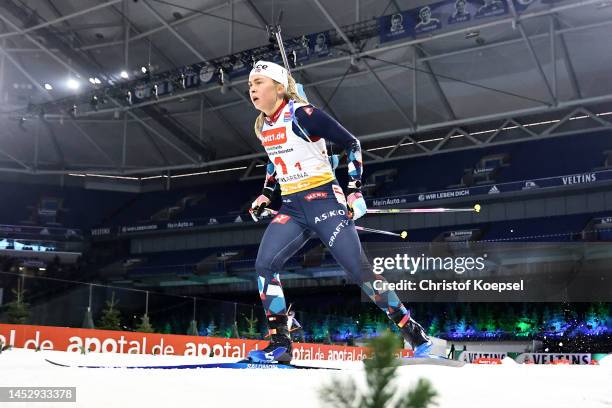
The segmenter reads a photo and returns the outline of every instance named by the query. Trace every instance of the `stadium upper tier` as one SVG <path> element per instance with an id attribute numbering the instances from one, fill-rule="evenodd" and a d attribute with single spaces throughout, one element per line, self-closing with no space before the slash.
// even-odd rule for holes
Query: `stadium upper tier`
<path id="1" fill-rule="evenodd" d="M 131 225 L 159 221 L 201 220 L 213 217 L 220 222 L 232 222 L 240 215 L 245 222 L 250 220 L 246 212 L 249 203 L 261 190 L 263 175 L 261 179 L 219 184 L 205 184 L 196 187 L 141 193 L 102 191 L 79 188 L 2 183 L 0 198 L 0 224 L 55 225 L 85 230 L 102 226 Z M 480 149 L 453 152 L 431 156 L 365 165 L 364 183 L 371 187 L 365 192 L 368 199 L 375 199 L 406 194 L 417 194 L 478 185 L 488 185 L 589 172 L 607 167 L 607 151 L 612 149 L 612 139 L 610 132 L 594 132 L 552 139 L 496 146 Z M 335 171 L 342 186 L 346 183 L 346 168 L 340 168 Z M 392 176 L 383 181 L 374 176 L 391 169 Z M 51 198 L 55 203 L 48 203 Z"/>

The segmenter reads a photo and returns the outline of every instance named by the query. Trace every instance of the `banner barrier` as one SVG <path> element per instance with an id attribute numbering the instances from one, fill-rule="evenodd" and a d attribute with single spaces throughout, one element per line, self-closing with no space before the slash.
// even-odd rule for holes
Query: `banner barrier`
<path id="1" fill-rule="evenodd" d="M 133 332 L 44 326 L 0 324 L 0 343 L 16 348 L 77 352 L 84 350 L 95 353 L 114 353 L 217 357 L 245 358 L 249 350 L 266 347 L 267 341 L 229 338 Z M 293 343 L 293 358 L 297 360 L 329 360 L 356 361 L 365 359 L 368 351 L 366 347 L 360 347 L 306 343 Z M 402 349 L 399 356 L 404 357 L 412 354 L 411 350 Z"/>
<path id="2" fill-rule="evenodd" d="M 73 352 L 108 353 L 144 354 L 190 356 L 244 358 L 249 350 L 265 347 L 268 341 L 228 338 L 103 330 L 45 326 L 0 324 L 0 343 L 5 347 Z M 534 353 L 463 351 L 455 351 L 454 360 L 477 363 L 500 361 L 507 357 L 514 359 L 517 363 L 532 364 L 557 364 L 561 363 L 585 365 L 594 364 L 608 354 L 568 353 Z M 365 347 L 361 347 L 307 343 L 294 343 L 293 356 L 294 360 L 313 360 L 358 361 L 366 358 L 369 350 Z M 398 357 L 408 357 L 412 355 L 412 350 L 401 349 Z"/>
<path id="3" fill-rule="evenodd" d="M 463 361 L 467 363 L 477 363 L 481 364 L 489 361 L 498 360 L 500 361 L 507 357 L 514 359 L 517 363 L 526 364 L 567 364 L 588 365 L 593 364 L 608 355 L 606 354 L 572 353 L 537 353 L 497 352 L 471 351 L 455 351 L 454 357 L 456 360 Z"/>

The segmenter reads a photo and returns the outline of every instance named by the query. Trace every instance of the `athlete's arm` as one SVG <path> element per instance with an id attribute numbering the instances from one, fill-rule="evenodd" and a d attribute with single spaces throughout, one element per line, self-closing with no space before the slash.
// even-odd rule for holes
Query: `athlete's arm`
<path id="1" fill-rule="evenodd" d="M 348 160 L 349 189 L 356 188 L 360 185 L 363 170 L 361 148 L 359 140 L 334 119 L 325 112 L 310 105 L 298 108 L 295 112 L 296 119 L 300 126 L 308 133 L 308 136 L 313 142 L 323 138 L 346 149 Z M 299 134 L 299 129 L 293 129 Z"/>
<path id="2" fill-rule="evenodd" d="M 262 192 L 262 195 L 264 195 L 271 199 L 273 193 L 277 186 L 276 174 L 276 170 L 273 162 L 269 160 L 266 166 L 266 175 Z"/>
<path id="3" fill-rule="evenodd" d="M 266 175 L 262 192 L 252 203 L 249 212 L 252 216 L 253 220 L 257 222 L 265 209 L 271 203 L 274 192 L 277 187 L 276 172 L 274 164 L 269 160 L 266 166 Z"/>
<path id="4" fill-rule="evenodd" d="M 358 219 L 367 213 L 367 207 L 365 201 L 361 193 L 361 179 L 363 171 L 361 147 L 359 140 L 326 113 L 310 105 L 296 109 L 295 116 L 300 127 L 307 133 L 310 140 L 314 142 L 322 138 L 330 141 L 342 147 L 346 150 L 348 159 L 348 169 L 349 181 L 347 191 L 347 203 L 353 219 Z M 300 134 L 299 128 L 294 124 L 294 132 Z"/>

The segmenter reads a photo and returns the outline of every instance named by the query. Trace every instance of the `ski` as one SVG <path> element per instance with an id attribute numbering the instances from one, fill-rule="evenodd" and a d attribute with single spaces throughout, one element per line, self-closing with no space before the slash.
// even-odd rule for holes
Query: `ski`
<path id="1" fill-rule="evenodd" d="M 203 369 L 214 368 L 237 369 L 318 369 L 339 370 L 339 368 L 316 366 L 305 366 L 293 364 L 275 363 L 253 362 L 247 359 L 241 360 L 236 362 L 216 363 L 190 364 L 168 365 L 145 365 L 141 366 L 99 365 L 75 365 L 63 364 L 46 358 L 45 361 L 55 366 L 77 368 L 104 369 Z"/>
<path id="2" fill-rule="evenodd" d="M 246 359 L 235 362 L 212 363 L 192 364 L 164 365 L 148 365 L 136 366 L 108 365 L 76 365 L 64 364 L 53 360 L 45 359 L 45 361 L 55 366 L 77 368 L 104 369 L 203 369 L 214 368 L 237 369 L 315 369 L 340 370 L 340 368 L 316 366 L 306 366 L 294 364 L 276 363 L 254 362 Z M 398 359 L 399 365 L 403 366 L 418 365 L 434 365 L 452 367 L 463 367 L 466 363 L 462 361 L 453 360 L 442 357 L 432 356 L 434 357 L 408 358 L 404 358 Z"/>

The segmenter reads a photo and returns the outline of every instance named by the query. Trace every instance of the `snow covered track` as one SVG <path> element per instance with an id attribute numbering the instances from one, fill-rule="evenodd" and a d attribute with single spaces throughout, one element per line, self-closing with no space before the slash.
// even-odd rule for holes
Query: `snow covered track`
<path id="1" fill-rule="evenodd" d="M 202 358 L 190 357 L 117 354 L 80 354 L 51 351 L 35 352 L 31 350 L 14 349 L 0 353 L 0 386 L 77 386 L 77 402 L 57 404 L 37 403 L 36 407 L 81 407 L 94 408 L 147 406 L 152 407 L 165 406 L 182 407 L 200 405 L 212 407 L 227 407 L 262 406 L 255 397 L 273 383 L 277 399 L 291 401 L 291 407 L 321 407 L 318 397 L 318 389 L 336 376 L 353 376 L 360 384 L 364 384 L 362 365 L 358 362 L 316 361 L 311 364 L 345 368 L 341 371 L 327 370 L 228 370 L 224 369 L 164 370 L 115 369 L 89 370 L 52 366 L 44 358 L 80 365 L 168 365 L 203 363 Z M 489 365 L 467 365 L 459 369 L 451 367 L 420 365 L 399 367 L 401 387 L 412 387 L 420 377 L 429 379 L 439 393 L 439 407 L 533 407 L 610 408 L 612 404 L 612 362 L 599 366 L 525 365 L 515 364 Z M 222 362 L 231 360 L 208 358 L 205 363 Z M 30 405 L 15 403 L 8 407 L 25 407 Z M 309 361 L 300 361 L 306 366 Z"/>
<path id="2" fill-rule="evenodd" d="M 48 359 L 44 360 L 53 365 L 62 367 L 71 368 L 100 369 L 167 369 L 171 370 L 182 369 L 214 369 L 218 368 L 233 369 L 333 369 L 338 370 L 341 368 L 326 367 L 295 364 L 271 363 L 261 363 L 255 362 L 245 359 L 237 361 L 227 362 L 209 363 L 187 364 L 182 364 L 142 365 L 118 365 L 114 364 L 108 365 L 81 365 L 83 364 L 74 365 L 66 364 Z"/>

